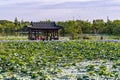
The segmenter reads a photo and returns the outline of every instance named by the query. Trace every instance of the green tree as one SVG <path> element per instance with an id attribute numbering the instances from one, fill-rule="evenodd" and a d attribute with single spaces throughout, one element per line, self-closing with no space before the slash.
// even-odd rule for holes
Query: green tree
<path id="1" fill-rule="evenodd" d="M 77 39 L 79 34 L 83 33 L 82 32 L 82 28 L 81 27 L 77 22 L 77 21 L 70 20 L 65 22 L 60 22 L 56 23 L 60 26 L 63 26 L 63 28 L 61 32 L 63 33 L 64 31 L 64 34 L 68 34 L 71 35 L 71 39 Z"/>
<path id="2" fill-rule="evenodd" d="M 30 24 L 30 22 L 28 21 L 23 21 L 25 22 L 21 22 L 21 29 L 19 30 L 24 31 L 28 31 L 27 26 L 31 25 Z"/>
<path id="3" fill-rule="evenodd" d="M 85 33 L 92 33 L 93 32 L 92 28 L 92 24 L 90 22 L 81 20 L 77 20 L 76 23 L 77 21 L 78 26 L 81 26 L 82 32 Z"/>
<path id="4" fill-rule="evenodd" d="M 113 34 L 116 35 L 120 35 L 120 20 L 114 20 L 113 23 Z"/>
<path id="5" fill-rule="evenodd" d="M 108 19 L 106 23 L 106 27 L 104 31 L 105 31 L 106 34 L 113 34 L 113 22 L 112 21 Z"/>
<path id="6" fill-rule="evenodd" d="M 14 21 L 14 23 L 16 28 L 14 29 L 18 30 L 19 28 L 19 22 L 17 18 L 17 16 Z"/>
<path id="7" fill-rule="evenodd" d="M 57 25 L 64 27 L 60 30 L 60 35 L 65 36 L 66 33 L 64 29 L 65 25 L 65 22 L 64 22 L 60 21 L 62 22 L 57 22 Z"/>
<path id="8" fill-rule="evenodd" d="M 0 31 L 2 31 L 2 27 L 3 28 L 1 24 L 0 25 Z"/>
<path id="9" fill-rule="evenodd" d="M 98 20 L 93 20 L 93 26 L 94 32 L 95 34 L 102 33 L 104 32 L 105 26 L 105 22 L 101 19 L 96 19 Z"/>
<path id="10" fill-rule="evenodd" d="M 71 39 L 77 39 L 79 34 L 83 33 L 82 32 L 81 28 L 77 23 L 76 21 L 70 20 L 71 21 L 67 21 L 65 27 L 66 32 L 70 34 L 71 35 Z"/>
<path id="11" fill-rule="evenodd" d="M 19 21 L 19 30 L 22 30 L 25 24 L 23 20 L 22 19 L 20 23 Z"/>
<path id="12" fill-rule="evenodd" d="M 15 26 L 13 22 L 12 21 L 4 20 L 0 20 L 0 24 L 2 29 L 2 31 L 6 31 L 14 29 Z"/>

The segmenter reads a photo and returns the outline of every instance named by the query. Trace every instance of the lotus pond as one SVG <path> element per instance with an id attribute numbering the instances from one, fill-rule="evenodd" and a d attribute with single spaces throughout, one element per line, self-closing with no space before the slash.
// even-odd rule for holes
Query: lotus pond
<path id="1" fill-rule="evenodd" d="M 119 80 L 120 78 L 120 43 L 118 42 L 105 42 L 91 41 L 87 41 L 83 40 L 81 41 L 34 41 L 14 42 L 0 42 L 0 80 L 102 80 L 106 79 L 109 80 Z"/>

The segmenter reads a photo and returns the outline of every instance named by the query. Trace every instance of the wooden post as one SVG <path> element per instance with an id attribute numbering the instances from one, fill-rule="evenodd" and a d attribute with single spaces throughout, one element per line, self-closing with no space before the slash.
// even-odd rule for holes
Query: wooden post
<path id="1" fill-rule="evenodd" d="M 55 31 L 53 29 L 53 35 L 55 38 Z"/>
<path id="2" fill-rule="evenodd" d="M 58 29 L 57 32 L 57 36 L 58 40 L 59 40 Z"/>
<path id="3" fill-rule="evenodd" d="M 35 38 L 36 36 L 36 29 L 35 31 Z"/>
<path id="4" fill-rule="evenodd" d="M 29 30 L 28 34 L 28 38 L 30 41 L 30 27 L 29 29 L 28 32 Z"/>
<path id="5" fill-rule="evenodd" d="M 51 30 L 51 37 L 53 40 L 54 35 L 53 30 Z"/>
<path id="6" fill-rule="evenodd" d="M 32 38 L 32 30 L 30 28 L 30 41 Z"/>
<path id="7" fill-rule="evenodd" d="M 48 30 L 46 33 L 46 38 L 48 41 Z"/>

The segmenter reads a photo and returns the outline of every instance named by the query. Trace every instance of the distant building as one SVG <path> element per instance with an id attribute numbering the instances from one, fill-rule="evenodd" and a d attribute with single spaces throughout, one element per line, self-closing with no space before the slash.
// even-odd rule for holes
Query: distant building
<path id="1" fill-rule="evenodd" d="M 28 26 L 28 39 L 31 40 L 53 40 L 51 39 L 55 40 L 58 40 L 59 39 L 58 30 L 64 28 L 60 26 L 58 26 L 54 23 L 56 22 L 41 21 L 42 22 L 31 22 L 30 26 Z M 43 34 L 45 35 L 41 35 L 41 33 Z"/>

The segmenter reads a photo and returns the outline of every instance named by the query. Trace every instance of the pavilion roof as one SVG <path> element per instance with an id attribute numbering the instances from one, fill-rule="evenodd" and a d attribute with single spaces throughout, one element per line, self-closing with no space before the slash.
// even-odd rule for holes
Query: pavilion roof
<path id="1" fill-rule="evenodd" d="M 31 22 L 30 26 L 28 26 L 29 28 L 38 29 L 61 29 L 62 27 L 61 26 L 57 26 L 55 23 L 55 22 L 42 21 L 38 22 Z"/>

